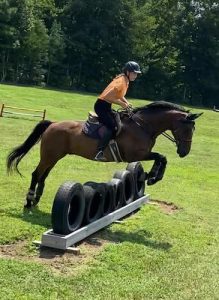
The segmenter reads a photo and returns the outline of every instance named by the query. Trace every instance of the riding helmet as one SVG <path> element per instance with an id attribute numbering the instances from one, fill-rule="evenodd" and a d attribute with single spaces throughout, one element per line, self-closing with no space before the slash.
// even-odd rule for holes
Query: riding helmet
<path id="1" fill-rule="evenodd" d="M 141 72 L 139 64 L 134 61 L 130 61 L 126 63 L 123 69 L 123 71 L 126 75 L 127 70 L 129 72 L 132 72 L 140 74 Z"/>

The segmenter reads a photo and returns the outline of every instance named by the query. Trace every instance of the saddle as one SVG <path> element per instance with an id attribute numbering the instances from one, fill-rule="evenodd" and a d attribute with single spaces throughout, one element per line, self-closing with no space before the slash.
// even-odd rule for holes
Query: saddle
<path id="1" fill-rule="evenodd" d="M 93 112 L 89 112 L 88 114 L 88 118 L 84 124 L 82 130 L 84 133 L 86 135 L 92 138 L 97 139 L 101 139 L 104 135 L 105 129 L 106 131 L 106 127 L 104 124 L 100 123 L 97 115 Z M 118 136 L 121 130 L 122 126 L 122 125 L 119 113 L 115 112 L 114 111 L 114 115 L 116 123 L 116 128 L 117 128 L 116 132 L 116 136 Z"/>
<path id="2" fill-rule="evenodd" d="M 100 123 L 97 115 L 93 112 L 89 112 L 87 121 L 83 124 L 82 132 L 86 135 L 94 139 L 102 139 L 104 135 L 106 130 L 108 130 L 104 124 Z M 119 162 L 123 161 L 121 157 L 119 149 L 117 143 L 113 138 L 109 143 L 109 146 L 111 154 L 114 160 L 114 161 Z M 119 113 L 114 112 L 114 115 L 116 123 L 116 128 L 117 128 L 116 132 L 116 136 L 118 136 L 121 130 L 122 126 L 122 124 Z"/>

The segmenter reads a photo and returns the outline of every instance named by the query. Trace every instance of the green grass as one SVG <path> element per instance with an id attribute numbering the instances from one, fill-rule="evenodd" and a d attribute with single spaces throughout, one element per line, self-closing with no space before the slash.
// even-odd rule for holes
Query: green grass
<path id="1" fill-rule="evenodd" d="M 166 214 L 158 206 L 146 205 L 136 214 L 126 219 L 124 224 L 113 225 L 97 234 L 97 239 L 108 241 L 101 246 L 90 249 L 85 243 L 81 245 L 82 253 L 80 257 L 62 255 L 62 271 L 49 264 L 49 258 L 40 259 L 41 253 L 32 246 L 32 241 L 41 238 L 42 233 L 51 226 L 50 214 L 54 196 L 58 188 L 64 181 L 71 180 L 83 183 L 88 180 L 101 181 L 108 181 L 116 170 L 124 169 L 126 164 L 105 163 L 99 164 L 79 157 L 69 156 L 59 162 L 48 177 L 44 194 L 39 205 L 32 215 L 23 213 L 23 202 L 30 182 L 31 174 L 39 161 L 39 145 L 33 148 L 19 165 L 24 178 L 14 175 L 7 177 L 5 163 L 8 152 L 14 147 L 22 143 L 38 120 L 25 119 L 14 117 L 0 118 L 0 200 L 0 299 L 160 299 L 198 299 L 207 300 L 218 299 L 219 291 L 219 255 L 218 251 L 219 239 L 218 229 L 219 159 L 219 114 L 209 110 L 193 108 L 192 111 L 204 111 L 204 115 L 197 120 L 191 153 L 183 160 L 177 156 L 175 147 L 163 137 L 159 138 L 155 147 L 157 151 L 167 156 L 168 164 L 165 176 L 162 182 L 146 189 L 152 198 L 171 202 L 183 209 L 173 214 Z M 52 120 L 81 120 L 86 118 L 88 111 L 92 109 L 96 95 L 74 93 L 36 88 L 0 85 L 0 103 L 17 106 L 48 110 L 46 118 Z M 132 99 L 133 106 L 143 105 L 148 102 Z M 8 250 L 13 245 L 16 250 L 12 256 Z M 150 169 L 151 163 L 143 163 L 145 170 Z"/>

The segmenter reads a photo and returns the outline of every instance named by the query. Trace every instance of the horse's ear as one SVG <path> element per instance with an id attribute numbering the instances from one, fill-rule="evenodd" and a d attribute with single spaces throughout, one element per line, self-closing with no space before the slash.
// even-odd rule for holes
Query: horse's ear
<path id="1" fill-rule="evenodd" d="M 187 117 L 186 116 L 186 120 L 193 121 L 198 118 L 203 114 L 203 112 L 201 113 L 196 113 L 192 114 L 194 113 L 189 113 Z"/>

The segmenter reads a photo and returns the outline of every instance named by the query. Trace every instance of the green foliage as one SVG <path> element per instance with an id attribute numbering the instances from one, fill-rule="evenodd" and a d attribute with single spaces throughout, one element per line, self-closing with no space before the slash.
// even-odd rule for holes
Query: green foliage
<path id="1" fill-rule="evenodd" d="M 178 47 L 180 51 L 179 62 L 183 68 L 181 76 L 186 92 L 187 101 L 192 104 L 213 105 L 218 99 L 219 91 L 217 83 L 218 81 L 218 74 L 219 58 L 219 54 L 218 50 L 219 44 L 219 19 L 218 15 L 219 9 L 218 5 L 212 4 L 209 5 L 209 2 L 193 2 L 187 1 L 183 4 L 182 2 L 180 8 L 177 22 L 179 30 L 177 39 L 176 39 Z"/>
<path id="2" fill-rule="evenodd" d="M 197 1 L 187 0 L 183 1 L 165 0 L 116 0 L 70 0 L 66 1 L 54 0 L 2 0 L 0 4 L 0 77 L 1 81 L 28 83 L 83 90 L 100 93 L 113 76 L 121 72 L 122 67 L 127 60 L 137 60 L 144 72 L 130 90 L 132 96 L 143 98 L 166 99 L 176 102 L 183 102 L 188 104 L 210 106 L 217 105 L 219 98 L 218 78 L 219 70 L 219 8 L 218 3 L 212 0 L 203 0 Z"/>
<path id="3" fill-rule="evenodd" d="M 16 6 L 15 1 L 11 0 L 4 0 L 0 2 L 0 80 L 3 81 L 6 79 L 8 70 L 10 67 L 10 62 L 12 53 L 17 44 L 17 30 L 14 22 L 14 18 L 16 14 L 17 9 Z"/>
<path id="4" fill-rule="evenodd" d="M 83 88 L 90 91 L 100 90 L 100 86 L 106 84 L 106 80 L 109 81 L 109 75 L 113 76 L 116 72 L 120 72 L 121 64 L 125 63 L 131 50 L 131 42 L 129 38 L 129 28 L 132 26 L 133 20 L 130 1 L 118 0 L 119 1 L 98 0 L 92 1 L 86 0 L 75 0 L 67 2 L 62 14 L 62 21 L 66 38 L 67 52 L 67 60 L 69 75 L 72 81 L 72 86 L 78 88 Z"/>
<path id="5" fill-rule="evenodd" d="M 136 55 L 143 66 L 147 65 L 147 73 L 143 74 L 143 78 L 140 83 L 137 83 L 141 88 L 144 82 L 144 92 L 148 98 L 174 100 L 174 96 L 176 96 L 175 85 L 176 85 L 175 76 L 177 67 L 178 51 L 175 45 L 174 41 L 177 29 L 175 25 L 175 21 L 177 13 L 177 5 L 175 1 L 160 0 L 155 3 L 154 1 L 148 1 L 144 3 L 141 8 L 136 10 L 136 19 L 138 20 L 134 29 L 133 36 L 135 36 L 135 47 Z M 141 95 L 143 91 L 140 91 Z"/>
<path id="6" fill-rule="evenodd" d="M 46 28 L 42 20 L 35 20 L 33 26 L 31 30 L 27 35 L 24 41 L 23 47 L 23 51 L 24 59 L 29 63 L 25 63 L 25 68 L 22 73 L 21 80 L 22 81 L 30 83 L 39 84 L 44 81 L 44 76 L 45 70 L 44 72 L 43 66 L 47 63 L 48 59 L 48 47 L 49 39 Z"/>
<path id="7" fill-rule="evenodd" d="M 64 70 L 65 70 L 64 66 L 61 62 L 64 60 L 65 54 L 65 44 L 64 35 L 61 28 L 61 24 L 59 23 L 55 20 L 52 25 L 51 30 L 49 37 L 48 62 L 49 66 L 47 74 L 47 84 L 48 84 L 60 87 L 65 87 L 66 75 L 65 77 Z"/>

